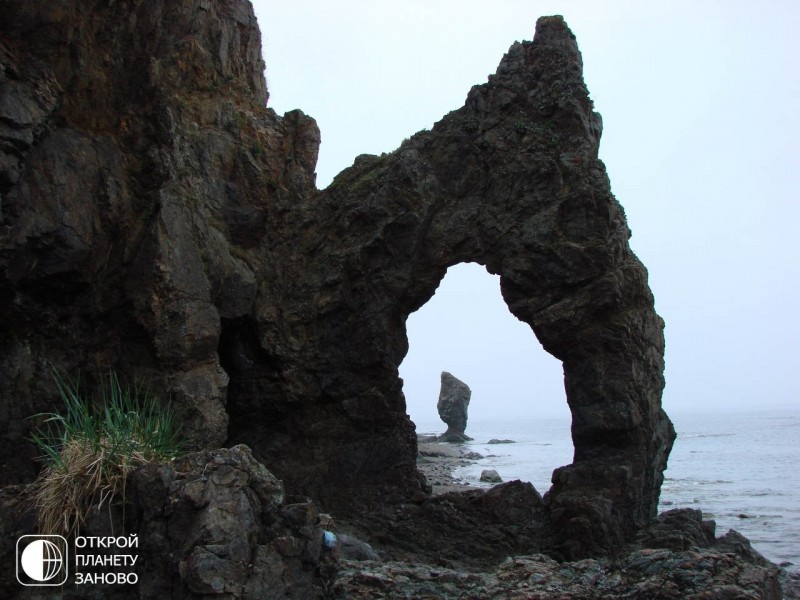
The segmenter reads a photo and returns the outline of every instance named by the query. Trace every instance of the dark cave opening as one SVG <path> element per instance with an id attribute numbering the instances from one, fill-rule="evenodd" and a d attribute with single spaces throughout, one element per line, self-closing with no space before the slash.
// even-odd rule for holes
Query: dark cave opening
<path id="1" fill-rule="evenodd" d="M 283 365 L 279 358 L 266 351 L 259 342 L 257 325 L 250 318 L 222 319 L 218 353 L 221 365 L 229 377 L 226 408 L 229 416 L 227 445 L 249 443 L 257 456 L 270 455 L 269 449 L 283 445 L 291 435 L 286 422 L 288 416 L 284 405 L 280 400 L 284 395 L 282 380 Z"/>

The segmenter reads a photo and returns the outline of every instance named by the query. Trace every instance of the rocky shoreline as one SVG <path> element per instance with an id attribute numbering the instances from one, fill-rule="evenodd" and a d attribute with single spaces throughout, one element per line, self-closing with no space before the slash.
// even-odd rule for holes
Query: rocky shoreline
<path id="1" fill-rule="evenodd" d="M 642 549 L 617 559 L 590 559 L 569 563 L 559 563 L 544 555 L 517 556 L 506 559 L 493 572 L 476 572 L 426 565 L 392 562 L 367 566 L 350 561 L 344 561 L 335 586 L 339 598 L 359 599 L 442 598 L 464 600 L 592 599 L 702 599 L 712 600 L 797 598 L 796 592 L 789 594 L 785 582 L 783 594 L 775 573 L 755 568 L 731 552 L 712 550 L 693 550 L 677 552 L 666 549 Z"/>
<path id="2" fill-rule="evenodd" d="M 755 598 L 800 599 L 800 577 L 769 562 L 753 549 L 747 539 L 733 530 L 715 538 L 715 522 L 703 520 L 699 510 L 677 509 L 661 514 L 655 523 L 619 556 L 570 562 L 558 562 L 543 554 L 509 556 L 493 569 L 461 569 L 450 566 L 391 561 L 368 566 L 343 560 L 335 588 L 349 598 L 451 598 L 466 599 L 489 598 L 709 598 Z M 418 468 L 426 476 L 433 495 L 451 500 L 458 496 L 484 494 L 486 489 L 468 485 L 452 475 L 455 469 L 469 464 L 482 457 L 462 445 L 438 442 L 436 436 L 419 436 Z"/>
<path id="3" fill-rule="evenodd" d="M 467 451 L 463 445 L 445 442 L 439 442 L 435 436 L 424 436 L 418 436 L 418 451 L 417 466 L 419 470 L 425 477 L 433 495 L 438 495 L 450 492 L 465 491 L 479 488 L 469 485 L 453 476 L 455 469 L 471 464 L 476 460 L 482 458 L 480 454 Z"/>
<path id="4" fill-rule="evenodd" d="M 281 482 L 256 460 L 247 446 L 190 454 L 167 465 L 143 467 L 131 474 L 127 510 L 115 504 L 113 513 L 98 510 L 84 525 L 83 535 L 106 536 L 113 532 L 112 524 L 124 521 L 126 531 L 138 531 L 140 560 L 136 570 L 142 575 L 138 585 L 122 591 L 109 585 L 90 590 L 70 585 L 65 597 L 204 598 L 224 592 L 229 598 L 434 599 L 457 600 L 499 599 L 626 599 L 657 600 L 798 599 L 800 581 L 755 552 L 746 538 L 732 531 L 716 538 L 714 521 L 704 521 L 699 510 L 677 509 L 663 513 L 617 554 L 574 561 L 560 560 L 547 547 L 547 533 L 542 516 L 546 506 L 532 485 L 514 480 L 488 489 L 469 489 L 452 478 L 452 469 L 468 461 L 460 447 L 435 444 L 430 448 L 421 443 L 420 466 L 431 478 L 435 493 L 400 503 L 388 502 L 356 519 L 320 513 L 313 501 L 287 495 Z M 35 522 L 22 485 L 0 487 L 1 597 L 38 598 L 13 583 L 14 539 L 31 532 Z"/>

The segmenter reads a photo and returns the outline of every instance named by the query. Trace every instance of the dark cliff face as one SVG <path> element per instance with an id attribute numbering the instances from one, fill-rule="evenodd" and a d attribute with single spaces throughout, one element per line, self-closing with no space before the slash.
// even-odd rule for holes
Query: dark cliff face
<path id="1" fill-rule="evenodd" d="M 49 3 L 3 2 L 0 29 L 3 101 L 0 105 L 2 232 L 0 239 L 2 392 L 1 411 L 8 428 L 2 450 L 5 479 L 29 479 L 34 465 L 20 459 L 19 444 L 28 416 L 54 406 L 48 362 L 70 373 L 82 372 L 90 388 L 93 376 L 109 367 L 146 380 L 184 407 L 187 433 L 197 446 L 219 446 L 227 438 L 226 390 L 228 379 L 218 356 L 223 321 L 253 317 L 256 295 L 269 306 L 271 272 L 284 266 L 272 255 L 280 241 L 272 232 L 285 230 L 288 210 L 312 195 L 319 134 L 313 121 L 297 111 L 282 119 L 263 107 L 267 97 L 257 24 L 248 2 L 99 2 Z"/>
<path id="2" fill-rule="evenodd" d="M 34 477 L 33 451 L 24 441 L 31 414 L 56 408 L 50 366 L 83 374 L 87 387 L 108 368 L 152 381 L 152 388 L 176 403 L 184 416 L 184 432 L 196 448 L 245 442 L 285 483 L 289 494 L 309 494 L 325 506 L 346 512 L 371 501 L 407 498 L 424 487 L 415 467 L 416 441 L 406 410 L 397 368 L 407 351 L 405 319 L 432 297 L 448 266 L 474 260 L 500 276 L 503 295 L 511 313 L 530 325 L 545 349 L 564 362 L 567 397 L 573 416 L 574 464 L 558 469 L 546 500 L 559 552 L 575 557 L 613 547 L 653 517 L 674 431 L 659 402 L 663 385 L 663 323 L 654 311 L 645 269 L 628 248 L 629 231 L 597 154 L 601 125 L 582 80 L 581 59 L 573 36 L 560 17 L 541 18 L 533 41 L 513 45 L 488 83 L 472 89 L 464 106 L 386 156 L 360 158 L 321 193 L 313 185 L 319 133 L 313 120 L 296 111 L 280 117 L 267 108 L 258 30 L 249 4 L 240 0 L 159 2 L 141 0 L 40 3 L 0 0 L 0 281 L 0 459 L 5 483 Z"/>

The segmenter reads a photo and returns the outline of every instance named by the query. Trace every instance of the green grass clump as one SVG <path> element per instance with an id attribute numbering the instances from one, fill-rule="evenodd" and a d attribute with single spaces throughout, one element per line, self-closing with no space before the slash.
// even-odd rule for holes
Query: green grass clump
<path id="1" fill-rule="evenodd" d="M 32 487 L 41 533 L 68 536 L 78 531 L 92 505 L 97 502 L 100 506 L 116 497 L 124 502 L 126 476 L 131 469 L 147 463 L 167 461 L 178 454 L 180 446 L 174 411 L 170 406 L 159 402 L 140 387 L 123 387 L 115 373 L 111 371 L 102 383 L 100 398 L 93 401 L 81 395 L 79 386 L 54 371 L 54 376 L 64 408 L 64 413 L 47 413 L 43 428 L 39 428 L 30 438 L 43 453 L 44 468 Z"/>

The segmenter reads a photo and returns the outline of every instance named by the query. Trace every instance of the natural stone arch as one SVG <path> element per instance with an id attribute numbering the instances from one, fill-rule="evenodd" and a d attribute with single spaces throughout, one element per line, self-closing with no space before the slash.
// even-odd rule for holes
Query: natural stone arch
<path id="1" fill-rule="evenodd" d="M 416 440 L 405 410 L 397 368 L 407 350 L 406 317 L 431 297 L 449 265 L 473 260 L 499 276 L 508 310 L 530 325 L 546 350 L 563 361 L 576 461 L 559 472 L 547 501 L 555 545 L 573 557 L 616 545 L 654 515 L 662 474 L 674 434 L 659 402 L 663 383 L 663 335 L 643 268 L 627 246 L 628 230 L 597 154 L 601 126 L 582 80 L 580 53 L 562 18 L 540 19 L 534 41 L 514 45 L 487 84 L 472 89 L 464 106 L 386 156 L 361 158 L 321 193 L 313 185 L 319 130 L 298 110 L 281 117 L 262 105 L 266 92 L 255 20 L 248 2 L 217 3 L 141 3 L 124 10 L 98 3 L 89 20 L 76 10 L 53 22 L 44 4 L 23 3 L 1 24 L 16 102 L 1 135 L 12 150 L 0 163 L 3 229 L 0 236 L 0 397 L 3 479 L 28 479 L 35 473 L 30 446 L 24 446 L 26 416 L 55 409 L 49 366 L 96 375 L 109 367 L 153 379 L 153 392 L 174 399 L 185 419 L 185 433 L 194 447 L 245 441 L 285 481 L 289 494 L 308 494 L 328 507 L 361 512 L 364 501 L 406 500 L 422 490 L 415 466 Z"/>
<path id="2" fill-rule="evenodd" d="M 545 349 L 564 363 L 566 394 L 573 417 L 574 463 L 558 470 L 547 499 L 557 543 L 565 554 L 580 555 L 616 544 L 655 515 L 661 480 L 674 432 L 659 403 L 663 384 L 663 323 L 654 310 L 645 270 L 628 246 L 629 233 L 622 209 L 612 195 L 604 168 L 597 155 L 601 126 L 581 77 L 581 61 L 575 40 L 560 18 L 540 19 L 534 42 L 514 44 L 487 85 L 473 87 L 464 108 L 447 115 L 429 132 L 418 133 L 390 155 L 361 157 L 323 192 L 304 225 L 308 233 L 303 264 L 320 284 L 309 299 L 297 289 L 295 313 L 314 343 L 317 377 L 323 373 L 327 380 L 319 392 L 340 408 L 353 439 L 346 445 L 338 437 L 336 456 L 328 471 L 363 489 L 374 483 L 408 485 L 415 441 L 404 414 L 397 369 L 408 347 L 403 325 L 410 314 L 429 300 L 450 265 L 475 261 L 501 277 L 501 292 L 512 314 L 530 326 Z M 340 468 L 378 446 L 383 463 L 362 464 L 357 483 Z M 371 436 L 382 430 L 383 442 Z"/>

